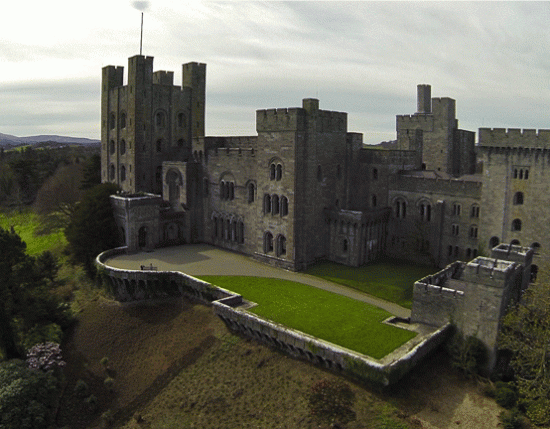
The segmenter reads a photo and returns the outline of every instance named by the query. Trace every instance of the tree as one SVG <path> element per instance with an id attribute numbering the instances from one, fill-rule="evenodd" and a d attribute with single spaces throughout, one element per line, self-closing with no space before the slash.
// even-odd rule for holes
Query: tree
<path id="1" fill-rule="evenodd" d="M 101 158 L 99 154 L 93 154 L 87 161 L 84 167 L 83 178 L 81 182 L 81 189 L 86 190 L 91 188 L 101 183 Z"/>
<path id="2" fill-rule="evenodd" d="M 87 191 L 77 208 L 72 219 L 65 232 L 73 256 L 76 261 L 83 264 L 90 277 L 94 277 L 95 273 L 94 262 L 96 256 L 102 251 L 119 246 L 119 236 L 111 205 L 110 196 L 116 193 L 119 189 L 117 185 L 110 183 L 106 183 L 93 187 Z"/>
<path id="3" fill-rule="evenodd" d="M 27 368 L 25 362 L 17 360 L 0 363 L 0 429 L 45 429 L 51 426 L 55 403 L 59 390 L 59 383 L 52 371 L 46 372 Z"/>
<path id="4" fill-rule="evenodd" d="M 550 282 L 544 281 L 529 287 L 519 303 L 504 318 L 501 334 L 499 338 L 499 345 L 501 349 L 508 350 L 511 354 L 510 364 L 514 374 L 514 383 L 520 396 L 519 402 L 529 418 L 537 425 L 550 425 L 550 310 Z"/>

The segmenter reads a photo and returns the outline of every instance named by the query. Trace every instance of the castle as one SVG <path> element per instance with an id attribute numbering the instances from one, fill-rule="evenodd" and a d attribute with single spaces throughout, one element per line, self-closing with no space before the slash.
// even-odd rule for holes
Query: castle
<path id="1" fill-rule="evenodd" d="M 417 85 L 417 112 L 396 117 L 396 141 L 374 146 L 363 145 L 362 134 L 347 131 L 347 113 L 321 110 L 317 99 L 303 99 L 302 107 L 260 110 L 256 111 L 256 136 L 216 137 L 204 136 L 206 64 L 192 63 L 182 65 L 182 86 L 175 86 L 173 72 L 153 71 L 153 58 L 139 55 L 129 58 L 127 84 L 123 85 L 123 67 L 103 67 L 101 107 L 102 181 L 117 183 L 124 192 L 113 199 L 122 239 L 130 251 L 182 243 L 203 242 L 252 256 L 264 262 L 297 271 L 323 258 L 356 267 L 384 255 L 442 267 L 458 260 L 468 261 L 479 255 L 489 255 L 492 248 L 502 242 L 534 248 L 533 277 L 547 249 L 539 243 L 550 243 L 550 227 L 547 220 L 546 187 L 550 177 L 550 130 L 480 129 L 476 146 L 474 132 L 459 129 L 454 98 L 432 98 L 430 85 Z"/>
<path id="2" fill-rule="evenodd" d="M 383 255 L 446 268 L 415 283 L 411 322 L 440 327 L 453 322 L 464 334 L 477 336 L 490 350 L 489 369 L 495 365 L 499 323 L 511 300 L 516 300 L 536 275 L 550 240 L 546 194 L 550 173 L 550 130 L 479 129 L 477 145 L 474 132 L 459 129 L 454 98 L 432 98 L 430 85 L 417 85 L 417 112 L 396 117 L 396 140 L 373 146 L 363 145 L 361 133 L 347 132 L 347 113 L 321 110 L 317 99 L 303 99 L 302 107 L 260 110 L 256 111 L 256 136 L 230 137 L 210 137 L 204 136 L 206 64 L 192 63 L 182 65 L 182 86 L 175 86 L 173 72 L 153 71 L 153 58 L 139 55 L 129 58 L 127 84 L 123 85 L 123 67 L 106 66 L 102 73 L 101 122 L 102 181 L 118 184 L 123 191 L 111 197 L 122 243 L 128 253 L 184 243 L 202 242 L 251 256 L 263 262 L 291 270 L 301 270 L 321 259 L 352 266 L 360 266 Z M 133 272 L 108 270 L 122 300 L 130 290 L 141 290 Z"/>

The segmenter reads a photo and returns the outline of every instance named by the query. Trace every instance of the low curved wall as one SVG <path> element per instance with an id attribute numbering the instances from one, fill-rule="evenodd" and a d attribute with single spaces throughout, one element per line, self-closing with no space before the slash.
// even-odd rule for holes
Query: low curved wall
<path id="1" fill-rule="evenodd" d="M 337 371 L 341 371 L 359 380 L 371 382 L 385 386 L 393 384 L 399 380 L 427 355 L 443 342 L 451 325 L 447 324 L 424 338 L 410 349 L 397 358 L 387 362 L 376 360 L 367 356 L 272 322 L 247 311 L 242 306 L 245 302 L 240 295 L 180 272 L 166 271 L 158 271 L 124 270 L 107 266 L 105 262 L 108 258 L 125 252 L 125 248 L 117 248 L 102 253 L 95 259 L 98 270 L 103 280 L 110 288 L 112 293 L 117 300 L 125 302 L 156 298 L 186 295 L 213 306 L 214 311 L 226 324 L 230 329 L 277 348 L 292 356 L 304 359 Z"/>

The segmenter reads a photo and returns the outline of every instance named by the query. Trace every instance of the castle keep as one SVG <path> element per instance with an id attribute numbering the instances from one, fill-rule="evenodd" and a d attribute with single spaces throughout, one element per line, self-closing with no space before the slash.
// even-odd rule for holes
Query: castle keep
<path id="1" fill-rule="evenodd" d="M 396 141 L 374 146 L 363 145 L 361 134 L 347 131 L 347 113 L 322 110 L 317 99 L 304 99 L 301 107 L 256 111 L 257 136 L 213 137 L 204 135 L 206 65 L 195 63 L 183 64 L 181 86 L 175 86 L 173 72 L 153 71 L 153 57 L 135 56 L 128 60 L 128 83 L 123 85 L 123 67 L 106 66 L 102 75 L 102 181 L 117 183 L 124 193 L 112 198 L 121 236 L 129 251 L 182 243 L 203 242 L 249 255 L 277 266 L 299 271 L 322 258 L 357 267 L 384 254 L 442 267 L 458 260 L 466 261 L 485 254 L 501 242 L 534 247 L 535 253 L 532 268 L 536 274 L 538 260 L 546 251 L 540 243 L 550 243 L 550 228 L 546 221 L 545 186 L 550 178 L 550 130 L 479 129 L 477 146 L 474 132 L 459 129 L 454 99 L 432 98 L 430 85 L 417 85 L 417 112 L 396 117 Z"/>

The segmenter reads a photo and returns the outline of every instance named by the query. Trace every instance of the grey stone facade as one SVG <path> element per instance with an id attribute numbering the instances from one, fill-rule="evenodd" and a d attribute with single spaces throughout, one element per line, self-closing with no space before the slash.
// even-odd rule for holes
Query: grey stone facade
<path id="1" fill-rule="evenodd" d="M 544 200 L 550 160 L 550 131 L 481 129 L 477 146 L 474 132 L 459 129 L 456 117 L 456 101 L 450 98 L 432 98 L 430 85 L 418 85 L 417 113 L 396 116 L 396 141 L 375 146 L 363 146 L 361 134 L 347 131 L 347 113 L 321 110 L 317 99 L 304 99 L 301 107 L 256 111 L 257 135 L 238 137 L 204 137 L 206 65 L 194 63 L 183 65 L 182 87 L 173 85 L 173 72 L 153 71 L 153 58 L 136 56 L 129 59 L 128 84 L 123 86 L 123 67 L 108 66 L 103 69 L 102 111 L 102 180 L 118 183 L 123 192 L 114 202 L 120 227 L 124 232 L 129 250 L 188 242 L 204 242 L 249 255 L 274 265 L 298 271 L 323 258 L 356 267 L 382 255 L 443 267 L 457 260 L 466 261 L 488 253 L 497 243 L 511 243 L 535 247 L 535 266 L 546 253 L 550 235 Z M 139 204 L 159 206 L 157 223 L 136 208 Z M 138 236 L 143 226 L 148 229 L 147 246 Z M 132 214 L 120 211 L 131 206 Z M 160 195 L 161 199 L 141 193 Z M 123 198 L 134 202 L 122 204 Z"/>

